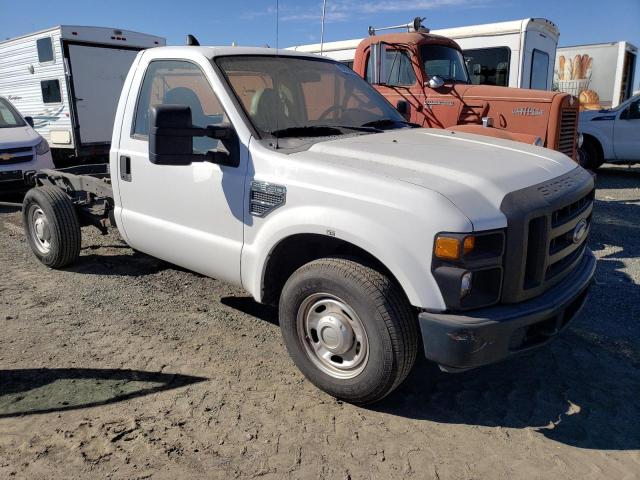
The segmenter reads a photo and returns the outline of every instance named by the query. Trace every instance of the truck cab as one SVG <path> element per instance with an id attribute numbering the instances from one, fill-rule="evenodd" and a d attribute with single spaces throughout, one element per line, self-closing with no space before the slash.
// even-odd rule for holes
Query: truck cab
<path id="1" fill-rule="evenodd" d="M 359 404 L 378 401 L 399 386 L 408 375 L 420 350 L 445 371 L 459 371 L 486 365 L 545 344 L 568 325 L 584 305 L 596 262 L 587 246 L 594 192 L 593 177 L 561 153 L 535 146 L 461 132 L 422 128 L 410 123 L 369 84 L 343 64 L 317 56 L 259 48 L 187 46 L 154 48 L 138 54 L 124 83 L 116 114 L 108 169 L 43 170 L 34 178 L 36 185 L 25 197 L 23 214 L 26 236 L 34 253 L 45 265 L 60 269 L 79 259 L 81 225 L 116 225 L 123 239 L 134 249 L 246 289 L 258 303 L 277 305 L 284 343 L 295 364 L 313 384 L 336 397 Z"/>
<path id="2" fill-rule="evenodd" d="M 582 161 L 589 168 L 594 170 L 600 167 L 604 162 L 615 163 L 631 163 L 640 162 L 640 93 L 619 104 L 616 108 L 585 111 L 581 113 L 579 128 L 584 137 L 584 142 L 580 150 Z"/>
<path id="3" fill-rule="evenodd" d="M 472 84 L 461 48 L 456 42 L 448 38 L 432 34 L 422 27 L 414 31 L 369 36 L 360 43 L 356 51 L 353 69 L 369 82 L 394 105 L 398 107 L 408 120 L 425 127 L 440 128 L 474 133 L 539 145 L 559 151 L 572 158 L 576 159 L 578 111 L 578 101 L 572 96 L 565 93 Z"/>

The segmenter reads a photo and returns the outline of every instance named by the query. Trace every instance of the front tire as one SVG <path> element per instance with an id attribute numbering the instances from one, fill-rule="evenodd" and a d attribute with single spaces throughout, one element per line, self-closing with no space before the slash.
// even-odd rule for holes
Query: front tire
<path id="1" fill-rule="evenodd" d="M 284 286 L 280 299 L 279 310 L 280 325 L 287 350 L 295 363 L 309 381 L 332 396 L 356 404 L 365 404 L 380 400 L 400 385 L 409 373 L 415 362 L 419 335 L 417 321 L 403 292 L 393 280 L 374 269 L 347 258 L 324 258 L 306 264 L 293 273 Z"/>
<path id="2" fill-rule="evenodd" d="M 57 269 L 62 268 L 76 261 L 79 256 L 81 244 L 81 236 L 80 225 L 75 208 L 71 200 L 61 189 L 51 186 L 31 188 L 26 194 L 23 203 L 23 224 L 27 240 L 33 252 L 41 262 L 51 268 Z"/>
<path id="3" fill-rule="evenodd" d="M 596 141 L 589 138 L 585 138 L 583 144 L 578 150 L 578 163 L 584 168 L 594 172 L 601 167 L 604 162 L 599 146 Z"/>

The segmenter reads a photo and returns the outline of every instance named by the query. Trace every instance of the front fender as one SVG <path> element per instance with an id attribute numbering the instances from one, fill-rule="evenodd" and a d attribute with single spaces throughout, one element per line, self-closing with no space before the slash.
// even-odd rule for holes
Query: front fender
<path id="1" fill-rule="evenodd" d="M 264 277 L 269 256 L 280 242 L 293 235 L 300 234 L 328 235 L 348 242 L 366 251 L 382 263 L 396 278 L 412 305 L 424 308 L 444 309 L 445 305 L 437 285 L 430 272 L 432 242 L 435 233 L 428 224 L 421 226 L 402 218 L 402 213 L 396 212 L 396 220 L 391 220 L 384 215 L 366 216 L 350 210 L 329 207 L 324 206 L 305 206 L 282 209 L 271 214 L 261 226 L 257 234 L 251 243 L 246 243 L 243 249 L 241 266 L 243 286 L 252 294 L 257 301 L 261 301 L 264 282 L 269 282 Z M 448 225 L 441 230 L 460 231 L 471 229 L 468 221 L 458 221 L 456 225 Z"/>

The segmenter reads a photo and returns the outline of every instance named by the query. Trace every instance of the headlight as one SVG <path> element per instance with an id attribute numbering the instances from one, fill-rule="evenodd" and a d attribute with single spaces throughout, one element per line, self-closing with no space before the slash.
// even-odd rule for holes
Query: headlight
<path id="1" fill-rule="evenodd" d="M 582 133 L 578 132 L 576 143 L 578 148 L 581 148 L 583 144 L 584 138 Z"/>
<path id="2" fill-rule="evenodd" d="M 39 143 L 35 146 L 36 154 L 39 155 L 43 155 L 51 150 L 50 149 L 48 142 L 43 137 L 40 143 Z"/>
<path id="3" fill-rule="evenodd" d="M 505 247 L 505 233 L 502 229 L 484 232 L 470 233 L 442 233 L 437 235 L 434 241 L 432 272 L 441 292 L 447 308 L 454 310 L 462 310 L 487 306 L 497 303 L 500 298 L 502 283 L 502 263 Z"/>

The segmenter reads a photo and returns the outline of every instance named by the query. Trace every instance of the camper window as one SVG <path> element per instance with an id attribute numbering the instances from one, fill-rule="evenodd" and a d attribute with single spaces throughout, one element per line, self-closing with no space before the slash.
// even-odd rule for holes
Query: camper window
<path id="1" fill-rule="evenodd" d="M 508 86 L 510 56 L 511 52 L 508 47 L 496 47 L 492 48 L 470 49 L 463 52 L 466 64 L 473 84 L 477 84 L 503 86 Z"/>
<path id="2" fill-rule="evenodd" d="M 533 51 L 531 67 L 530 82 L 529 88 L 533 89 L 546 90 L 548 86 L 549 55 L 545 52 L 535 49 Z"/>
<path id="3" fill-rule="evenodd" d="M 36 40 L 38 55 L 38 59 L 40 63 L 50 62 L 54 60 L 54 55 L 52 41 L 51 37 L 47 37 Z"/>
<path id="4" fill-rule="evenodd" d="M 59 80 L 55 79 L 56 80 L 49 80 L 41 81 L 41 88 L 43 103 L 47 104 L 50 103 L 61 103 L 61 93 Z"/>

